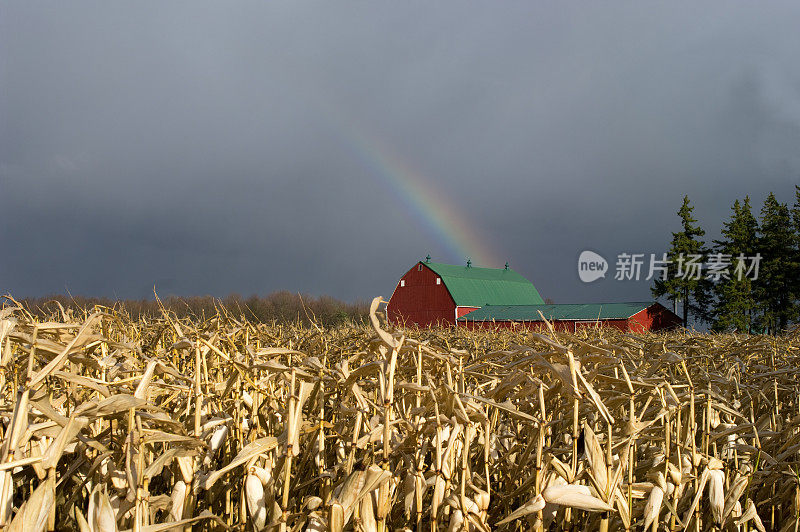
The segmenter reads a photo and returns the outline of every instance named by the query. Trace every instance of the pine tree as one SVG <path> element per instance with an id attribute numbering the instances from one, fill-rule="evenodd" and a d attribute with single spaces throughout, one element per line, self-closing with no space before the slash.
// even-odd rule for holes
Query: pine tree
<path id="1" fill-rule="evenodd" d="M 765 201 L 761 211 L 761 223 L 758 240 L 758 252 L 762 255 L 758 277 L 754 282 L 757 297 L 762 313 L 762 324 L 772 332 L 784 330 L 790 320 L 796 316 L 795 287 L 797 266 L 796 237 L 792 216 L 787 205 L 778 202 L 772 192 Z"/>
<path id="2" fill-rule="evenodd" d="M 800 186 L 795 185 L 795 202 L 791 209 L 792 226 L 794 234 L 794 258 L 792 266 L 792 273 L 790 282 L 792 286 L 792 293 L 795 298 L 800 298 Z M 800 312 L 799 306 L 796 314 Z"/>
<path id="3" fill-rule="evenodd" d="M 729 261 L 729 266 L 726 273 L 715 280 L 714 291 L 716 298 L 713 329 L 717 331 L 735 330 L 751 333 L 752 316 L 756 305 L 751 279 L 735 268 L 741 257 L 752 257 L 756 252 L 758 224 L 752 213 L 749 196 L 741 203 L 737 199 L 732 207 L 733 213 L 729 221 L 725 223 L 722 232 L 723 239 L 714 242 L 716 255 L 720 262 Z"/>
<path id="4" fill-rule="evenodd" d="M 697 220 L 692 217 L 693 208 L 688 197 L 684 196 L 683 203 L 677 214 L 681 220 L 682 231 L 673 234 L 670 250 L 667 254 L 668 265 L 666 279 L 655 278 L 651 292 L 655 298 L 665 296 L 674 303 L 682 302 L 683 325 L 687 326 L 690 312 L 697 319 L 704 321 L 709 320 L 710 283 L 704 276 L 702 271 L 695 268 L 702 268 L 707 252 L 701 239 L 706 232 L 696 224 Z"/>

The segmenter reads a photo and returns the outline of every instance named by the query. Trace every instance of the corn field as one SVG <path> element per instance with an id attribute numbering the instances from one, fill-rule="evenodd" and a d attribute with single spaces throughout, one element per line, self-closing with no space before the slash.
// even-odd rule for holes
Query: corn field
<path id="1" fill-rule="evenodd" d="M 0 432 L 0 528 L 13 531 L 78 530 L 83 532 L 192 530 L 366 531 L 613 530 L 798 530 L 800 507 L 800 342 L 797 338 L 679 333 L 639 335 L 601 329 L 569 333 L 550 331 L 395 330 L 383 321 L 379 299 L 372 301 L 370 325 L 323 327 L 252 323 L 221 308 L 211 319 L 178 319 L 165 310 L 159 318 L 131 320 L 118 308 L 63 309 L 39 320 L 11 300 L 0 312 Z"/>

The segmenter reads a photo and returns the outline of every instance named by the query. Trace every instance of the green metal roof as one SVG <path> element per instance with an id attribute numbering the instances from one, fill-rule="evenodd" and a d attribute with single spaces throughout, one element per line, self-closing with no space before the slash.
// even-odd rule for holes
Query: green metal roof
<path id="1" fill-rule="evenodd" d="M 650 302 L 641 302 L 582 304 L 522 305 L 491 305 L 475 310 L 457 320 L 461 321 L 541 321 L 540 311 L 547 320 L 581 320 L 614 319 L 626 319 L 654 304 L 651 300 Z"/>
<path id="2" fill-rule="evenodd" d="M 470 306 L 481 307 L 487 305 L 542 305 L 544 302 L 534 285 L 520 274 L 510 269 L 498 269 L 460 266 L 429 262 L 423 264 L 439 275 L 453 298 L 457 306 Z"/>

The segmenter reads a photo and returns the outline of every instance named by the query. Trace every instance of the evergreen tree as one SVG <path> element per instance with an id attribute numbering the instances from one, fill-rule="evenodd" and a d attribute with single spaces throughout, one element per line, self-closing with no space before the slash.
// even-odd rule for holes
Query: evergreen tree
<path id="1" fill-rule="evenodd" d="M 687 326 L 690 312 L 696 318 L 704 321 L 709 319 L 710 283 L 705 277 L 701 269 L 707 254 L 702 238 L 706 232 L 696 224 L 697 220 L 692 217 L 693 208 L 688 197 L 684 196 L 683 203 L 677 214 L 681 220 L 681 231 L 673 234 L 670 250 L 667 254 L 668 265 L 666 279 L 654 278 L 654 284 L 651 290 L 655 298 L 666 296 L 675 305 L 679 300 L 682 304 L 683 324 Z"/>
<path id="2" fill-rule="evenodd" d="M 783 330 L 796 315 L 796 306 L 795 297 L 797 269 L 796 236 L 792 216 L 787 205 L 778 202 L 772 192 L 765 201 L 761 211 L 761 223 L 758 240 L 758 252 L 762 255 L 758 277 L 754 282 L 756 293 L 762 312 L 762 324 L 772 332 Z"/>
<path id="3" fill-rule="evenodd" d="M 751 333 L 752 316 L 756 305 L 751 279 L 736 267 L 741 257 L 752 257 L 756 252 L 758 224 L 752 213 L 749 196 L 741 203 L 737 199 L 732 207 L 733 213 L 729 221 L 725 223 L 722 232 L 723 239 L 715 242 L 716 259 L 719 265 L 727 261 L 729 265 L 726 273 L 715 279 L 714 291 L 716 298 L 713 329 L 717 331 L 735 330 Z M 713 255 L 708 261 L 715 260 Z"/>
<path id="4" fill-rule="evenodd" d="M 795 298 L 800 298 L 800 186 L 795 185 L 795 202 L 791 209 L 792 226 L 794 234 L 794 258 L 792 266 L 792 273 L 790 282 L 792 286 L 792 293 Z M 797 313 L 800 313 L 800 307 L 797 307 Z M 796 305 L 800 304 L 796 301 Z"/>
<path id="5" fill-rule="evenodd" d="M 796 239 L 800 238 L 800 186 L 795 185 L 795 203 L 791 210 L 792 221 Z"/>

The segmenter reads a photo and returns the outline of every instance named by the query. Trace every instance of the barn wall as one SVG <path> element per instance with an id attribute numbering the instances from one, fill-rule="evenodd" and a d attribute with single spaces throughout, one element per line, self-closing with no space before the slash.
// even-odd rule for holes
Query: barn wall
<path id="1" fill-rule="evenodd" d="M 661 304 L 656 303 L 627 319 L 608 319 L 600 321 L 601 327 L 609 327 L 628 332 L 642 332 L 651 331 L 656 332 L 670 329 L 681 326 L 681 319 Z M 466 326 L 473 329 L 478 328 L 526 328 L 534 330 L 546 330 L 545 322 L 529 322 L 502 321 L 494 322 L 489 321 L 485 322 L 466 322 Z M 555 320 L 551 322 L 557 331 L 574 332 L 582 327 L 596 327 L 596 321 Z"/>
<path id="2" fill-rule="evenodd" d="M 469 321 L 465 322 L 459 322 L 459 326 L 465 326 L 470 329 L 474 329 L 509 328 L 518 329 L 522 328 L 537 331 L 544 331 L 548 330 L 547 325 L 541 321 L 478 321 L 472 322 Z M 582 327 L 593 327 L 597 326 L 597 322 L 580 321 L 570 320 L 555 320 L 551 322 L 555 330 L 566 332 L 574 332 Z M 625 319 L 614 319 L 610 320 L 600 320 L 600 327 L 610 327 L 625 331 L 629 331 L 629 322 Z"/>
<path id="3" fill-rule="evenodd" d="M 631 330 L 636 332 L 649 331 L 657 332 L 674 328 L 682 325 L 682 320 L 676 315 L 660 304 L 656 303 L 634 315 L 629 320 L 631 324 Z"/>
<path id="4" fill-rule="evenodd" d="M 459 318 L 471 312 L 480 308 L 481 307 L 475 307 L 460 306 L 456 307 L 456 317 Z"/>
<path id="5" fill-rule="evenodd" d="M 418 270 L 418 263 L 401 277 L 401 281 L 405 281 L 405 286 L 401 286 L 399 281 L 387 306 L 387 317 L 391 322 L 410 325 L 415 324 L 422 326 L 445 325 L 455 325 L 456 306 L 444 283 L 436 284 L 437 274 L 424 265 Z"/>
<path id="6" fill-rule="evenodd" d="M 630 330 L 628 320 L 624 319 L 607 319 L 599 321 L 599 327 L 604 328 L 614 328 L 626 332 Z M 574 322 L 576 330 L 582 327 L 589 328 L 594 328 L 598 326 L 598 321 L 580 321 Z"/>

